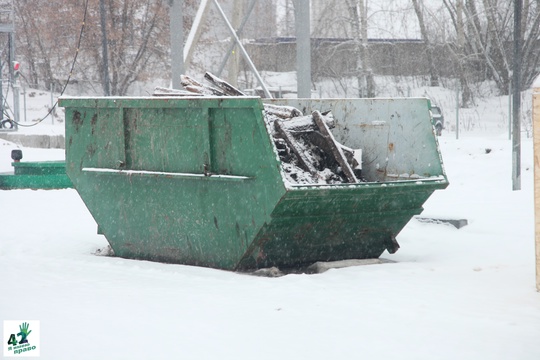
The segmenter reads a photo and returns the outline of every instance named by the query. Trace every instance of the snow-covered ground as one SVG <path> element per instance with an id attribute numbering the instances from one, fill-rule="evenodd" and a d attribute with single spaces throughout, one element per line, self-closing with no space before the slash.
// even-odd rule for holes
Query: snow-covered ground
<path id="1" fill-rule="evenodd" d="M 465 218 L 470 224 L 458 230 L 452 226 L 423 223 L 413 219 L 397 237 L 402 248 L 394 255 L 385 253 L 382 257 L 396 262 L 331 270 L 317 275 L 293 274 L 277 278 L 264 278 L 205 268 L 147 262 L 94 255 L 108 244 L 96 231 L 97 225 L 74 190 L 33 191 L 29 190 L 0 191 L 1 227 L 0 234 L 0 273 L 2 277 L 0 296 L 0 320 L 28 319 L 41 321 L 41 358 L 48 359 L 350 359 L 505 359 L 540 360 L 540 294 L 535 291 L 533 196 L 533 161 L 532 140 L 522 135 L 522 191 L 511 191 L 511 143 L 504 127 L 498 131 L 478 128 L 463 133 L 457 140 L 454 132 L 446 129 L 439 141 L 450 185 L 446 190 L 436 192 L 426 203 L 423 216 Z M 64 157 L 61 150 L 23 149 L 25 160 L 50 160 Z M 481 123 L 497 126 L 506 105 L 486 106 L 487 112 L 478 112 Z M 0 139 L 0 172 L 9 167 L 9 153 L 14 145 Z M 498 99 L 491 99 L 485 103 L 496 104 Z"/>

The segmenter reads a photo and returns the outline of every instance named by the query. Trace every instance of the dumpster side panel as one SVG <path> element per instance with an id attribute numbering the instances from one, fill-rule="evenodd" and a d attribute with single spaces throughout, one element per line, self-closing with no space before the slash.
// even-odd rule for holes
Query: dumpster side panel
<path id="1" fill-rule="evenodd" d="M 332 131 L 337 141 L 344 145 L 354 149 L 362 149 L 362 159 L 363 163 L 362 174 L 367 181 L 374 182 L 401 180 L 410 177 L 427 177 L 445 175 L 443 166 L 429 111 L 429 100 L 425 98 L 408 98 L 406 99 L 287 99 L 271 100 L 276 104 L 295 106 L 306 114 L 318 109 L 322 112 L 331 110 L 336 122 L 336 126 Z"/>
<path id="2" fill-rule="evenodd" d="M 354 258 L 361 259 L 378 257 L 386 250 L 392 252 L 397 250 L 395 239 L 398 234 L 413 216 L 421 213 L 423 204 L 434 190 L 446 187 L 446 181 L 429 181 L 423 184 L 409 183 L 386 186 L 382 184 L 351 187 L 335 187 L 327 189 L 314 188 L 291 190 L 282 199 L 272 214 L 272 220 L 258 234 L 250 253 L 245 255 L 239 267 L 294 266 L 300 264 L 307 264 L 319 261 L 330 261 Z"/>
<path id="3" fill-rule="evenodd" d="M 383 213 L 409 209 L 421 209 L 422 205 L 435 190 L 446 188 L 447 182 L 442 178 L 437 180 L 428 180 L 411 182 L 407 181 L 381 184 L 365 183 L 352 186 L 348 185 L 327 187 L 299 187 L 288 191 L 273 211 L 273 216 L 298 216 L 309 215 L 324 216 L 343 213 Z"/>
<path id="4" fill-rule="evenodd" d="M 185 109 L 181 112 L 171 109 L 157 109 L 125 108 L 124 115 L 126 169 L 156 171 L 162 171 L 196 173 L 202 173 L 205 159 L 208 155 L 208 133 L 206 125 L 208 121 L 208 109 Z"/>
<path id="5" fill-rule="evenodd" d="M 281 180 L 280 167 L 263 121 L 259 99 L 216 101 L 197 100 L 198 108 L 189 100 L 170 99 L 163 103 L 164 107 L 156 106 L 156 99 L 111 102 L 107 100 L 91 103 L 71 99 L 63 104 L 66 108 L 67 161 L 68 173 L 93 216 L 117 255 L 124 257 L 233 269 L 265 222 L 269 221 L 271 212 L 285 191 Z M 86 108 L 80 105 L 95 105 Z M 107 149 L 115 150 L 107 154 Z"/>
<path id="6" fill-rule="evenodd" d="M 346 259 L 360 259 L 377 258 L 388 248 L 393 247 L 393 238 L 392 234 L 384 230 L 386 223 L 394 219 L 386 213 L 384 218 L 380 219 L 365 217 L 361 219 L 357 217 L 319 218 L 306 217 L 297 219 L 292 223 L 290 219 L 284 218 L 276 219 L 262 230 L 259 244 L 253 250 L 252 256 L 244 259 L 239 268 L 262 268 L 274 266 L 283 267 L 295 267 L 308 265 L 318 261 L 334 261 Z M 371 220 L 370 225 L 366 226 L 367 220 Z M 402 217 L 398 217 L 397 221 L 401 221 Z M 415 214 L 406 214 L 410 216 Z"/>
<path id="7" fill-rule="evenodd" d="M 252 221 L 258 216 L 257 211 L 249 218 L 234 209 L 260 205 L 249 196 L 252 186 L 243 182 L 229 183 L 220 183 L 216 180 L 194 179 L 179 179 L 139 175 L 89 174 L 88 182 L 93 184 L 96 190 L 91 194 L 82 193 L 83 198 L 95 197 L 101 199 L 98 204 L 89 199 L 87 203 L 101 229 L 117 255 L 123 257 L 206 266 L 229 269 L 234 267 L 238 258 L 246 249 L 254 231 Z M 227 189 L 221 194 L 216 194 L 214 189 L 218 187 Z M 119 183 L 129 182 L 129 188 L 119 185 Z M 127 194 L 121 198 L 117 197 L 118 192 Z M 247 195 L 241 197 L 239 193 Z"/>

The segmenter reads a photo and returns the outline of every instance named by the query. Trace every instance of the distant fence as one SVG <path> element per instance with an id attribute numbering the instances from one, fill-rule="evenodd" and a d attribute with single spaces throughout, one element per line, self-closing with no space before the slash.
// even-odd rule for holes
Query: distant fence
<path id="1" fill-rule="evenodd" d="M 377 75 L 410 76 L 429 75 L 429 68 L 426 44 L 420 40 L 406 40 L 385 39 L 368 42 L 369 65 L 373 73 Z M 312 72 L 315 78 L 319 76 L 347 76 L 355 73 L 356 66 L 355 45 L 351 39 L 312 39 Z M 296 44 L 294 38 L 288 39 L 265 39 L 247 44 L 246 48 L 258 70 L 263 71 L 287 72 L 296 70 Z M 433 60 L 439 76 L 452 77 L 456 72 L 456 57 L 452 44 L 437 44 L 432 47 Z M 473 72 L 476 64 L 470 62 Z M 480 67 L 476 66 L 480 72 Z"/>

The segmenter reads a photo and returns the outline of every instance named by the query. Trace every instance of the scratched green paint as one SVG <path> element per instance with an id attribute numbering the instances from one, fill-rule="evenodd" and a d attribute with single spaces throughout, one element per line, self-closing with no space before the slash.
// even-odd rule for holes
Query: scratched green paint
<path id="1" fill-rule="evenodd" d="M 230 270 L 278 266 L 294 267 L 318 261 L 379 257 L 384 250 L 395 246 L 393 240 L 413 215 L 421 212 L 422 205 L 433 191 L 447 186 L 446 178 L 432 181 L 395 183 L 392 187 L 382 183 L 312 187 L 287 187 L 281 176 L 281 166 L 263 120 L 261 99 L 257 98 L 62 98 L 59 103 L 66 108 L 66 172 L 116 254 L 122 257 L 204 266 Z"/>

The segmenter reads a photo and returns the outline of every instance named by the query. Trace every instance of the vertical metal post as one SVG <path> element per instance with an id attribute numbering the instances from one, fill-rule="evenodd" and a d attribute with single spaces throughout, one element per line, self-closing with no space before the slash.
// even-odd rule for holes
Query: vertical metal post
<path id="1" fill-rule="evenodd" d="M 457 79 L 456 84 L 456 139 L 459 139 L 459 97 L 459 92 L 460 86 L 459 79 Z"/>
<path id="2" fill-rule="evenodd" d="M 51 110 L 53 109 L 54 103 L 54 98 L 53 93 L 55 88 L 54 86 L 54 82 L 51 82 L 50 85 L 50 102 Z M 51 122 L 54 126 L 54 111 L 51 111 L 50 115 L 51 117 Z"/>
<path id="3" fill-rule="evenodd" d="M 512 138 L 512 92 L 512 88 L 511 81 L 509 81 L 508 98 L 508 140 L 511 140 Z"/>
<path id="4" fill-rule="evenodd" d="M 3 106 L 4 102 L 3 89 L 3 83 L 1 73 L 0 75 L 0 119 L 1 121 L 4 117 L 4 111 Z M 0 60 L 0 69 L 2 68 L 1 59 Z"/>
<path id="5" fill-rule="evenodd" d="M 20 122 L 20 105 L 19 101 L 20 97 L 19 91 L 20 92 L 19 86 L 17 82 L 17 79 L 14 74 L 13 67 L 13 61 L 15 61 L 15 33 L 10 31 L 9 36 L 9 47 L 10 57 L 9 55 L 10 61 L 9 66 L 10 68 L 11 82 L 13 93 L 13 110 L 14 120 L 16 124 Z"/>
<path id="6" fill-rule="evenodd" d="M 13 109 L 14 119 L 16 123 L 20 123 L 20 89 L 19 84 L 15 83 L 13 83 L 13 88 L 12 86 L 13 94 Z"/>
<path id="7" fill-rule="evenodd" d="M 310 34 L 310 4 L 309 0 L 294 0 L 295 12 L 295 23 L 297 47 L 297 94 L 298 98 L 311 98 L 311 57 Z"/>
<path id="8" fill-rule="evenodd" d="M 27 120 L 27 105 L 26 100 L 27 102 L 27 90 L 25 86 L 23 89 L 24 98 L 23 96 L 23 100 L 24 116 L 24 121 L 26 124 Z"/>
<path id="9" fill-rule="evenodd" d="M 110 96 L 110 81 L 109 77 L 108 54 L 108 45 L 106 21 L 105 5 L 104 0 L 100 0 L 100 15 L 102 38 L 102 47 L 103 69 L 103 87 L 105 96 Z"/>
<path id="10" fill-rule="evenodd" d="M 361 56 L 362 72 L 362 80 L 364 87 L 366 97 L 374 97 L 374 85 L 372 73 L 369 62 L 368 49 L 368 35 L 367 28 L 368 30 L 367 17 L 367 0 L 365 5 L 364 0 L 360 0 L 358 3 L 358 7 L 360 18 L 361 49 L 360 56 Z"/>
<path id="11" fill-rule="evenodd" d="M 521 25 L 522 0 L 514 0 L 514 47 L 513 70 L 513 110 L 512 153 L 512 178 L 513 190 L 521 190 L 521 118 L 520 114 L 521 106 Z"/>
<path id="12" fill-rule="evenodd" d="M 171 55 L 171 71 L 172 87 L 175 89 L 181 89 L 180 75 L 184 74 L 184 42 L 183 19 L 183 0 L 169 0 L 170 8 L 169 14 L 170 18 L 170 33 Z"/>
<path id="13" fill-rule="evenodd" d="M 540 293 L 540 164 L 538 161 L 534 161 L 534 192 L 535 214 L 535 241 L 536 275 L 536 288 Z M 537 159 L 540 155 L 540 75 L 535 83 L 533 90 L 533 132 L 534 154 L 534 159 Z"/>

